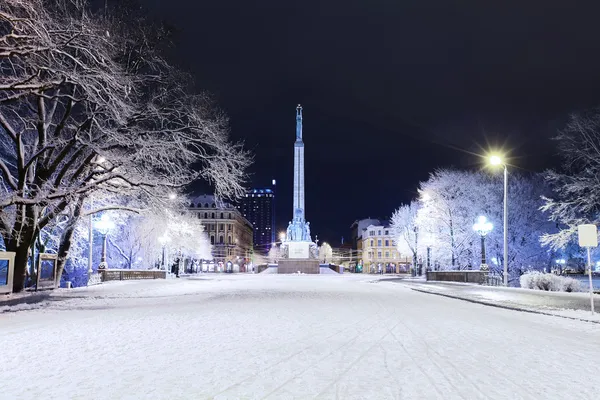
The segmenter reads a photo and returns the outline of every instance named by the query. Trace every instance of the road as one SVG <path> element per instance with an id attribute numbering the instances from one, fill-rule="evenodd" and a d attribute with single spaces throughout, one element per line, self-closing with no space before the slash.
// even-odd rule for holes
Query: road
<path id="1" fill-rule="evenodd" d="M 4 362 L 0 363 L 1 397 L 11 399 L 316 399 L 600 399 L 600 386 L 593 385 L 600 356 L 600 325 L 495 308 L 413 291 L 405 285 L 366 279 L 360 276 L 318 276 L 240 275 L 236 276 L 213 276 L 207 279 L 114 283 L 58 294 L 55 300 L 28 311 L 0 313 L 0 345 Z"/>

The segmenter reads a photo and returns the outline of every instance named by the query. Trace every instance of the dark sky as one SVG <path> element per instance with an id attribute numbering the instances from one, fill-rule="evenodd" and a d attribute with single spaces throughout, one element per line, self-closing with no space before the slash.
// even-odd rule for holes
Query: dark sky
<path id="1" fill-rule="evenodd" d="M 435 167 L 450 166 L 480 168 L 479 159 L 468 152 L 480 153 L 491 145 L 508 148 L 514 165 L 529 171 L 541 170 L 557 163 L 550 138 L 571 111 L 600 104 L 600 2 L 584 1 L 378 0 L 210 0 L 142 0 L 149 12 L 175 28 L 172 61 L 195 77 L 198 88 L 209 90 L 231 118 L 232 135 L 255 152 L 255 163 L 250 169 L 252 186 L 267 185 L 274 177 L 278 183 L 278 225 L 283 228 L 292 215 L 292 166 L 296 104 L 304 104 L 306 159 L 306 215 L 319 239 L 337 243 L 342 235 L 349 238 L 349 226 L 357 218 L 391 215 L 394 209 L 414 195 L 416 187 Z"/>

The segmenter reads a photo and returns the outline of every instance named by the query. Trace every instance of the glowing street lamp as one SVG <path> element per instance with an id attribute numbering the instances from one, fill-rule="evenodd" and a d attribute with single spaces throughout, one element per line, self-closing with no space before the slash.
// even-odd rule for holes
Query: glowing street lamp
<path id="1" fill-rule="evenodd" d="M 100 219 L 100 220 L 96 222 L 95 226 L 102 235 L 103 236 L 101 261 L 97 269 L 108 269 L 108 265 L 106 260 L 107 244 L 107 236 L 110 230 L 114 229 L 114 223 L 110 219 L 109 214 L 103 214 Z"/>
<path id="2" fill-rule="evenodd" d="M 286 237 L 286 233 L 284 232 L 280 232 L 279 234 L 279 238 L 281 242 L 285 241 Z"/>
<path id="3" fill-rule="evenodd" d="M 171 241 L 170 237 L 164 235 L 158 238 L 159 243 L 162 245 L 162 268 L 166 271 L 164 272 L 168 273 L 166 265 L 166 245 Z"/>
<path id="4" fill-rule="evenodd" d="M 489 156 L 489 163 L 493 166 L 503 166 L 504 170 L 504 188 L 503 211 L 503 267 L 503 280 L 504 286 L 508 286 L 508 205 L 507 201 L 508 187 L 508 179 L 507 166 L 504 160 L 500 156 L 496 155 Z"/>
<path id="5" fill-rule="evenodd" d="M 484 216 L 480 216 L 477 221 L 473 226 L 474 231 L 475 231 L 480 235 L 481 239 L 481 264 L 480 269 L 484 271 L 490 270 L 489 269 L 486 262 L 485 243 L 485 238 L 489 232 L 491 232 L 493 228 L 493 224 L 487 221 L 487 218 Z"/>

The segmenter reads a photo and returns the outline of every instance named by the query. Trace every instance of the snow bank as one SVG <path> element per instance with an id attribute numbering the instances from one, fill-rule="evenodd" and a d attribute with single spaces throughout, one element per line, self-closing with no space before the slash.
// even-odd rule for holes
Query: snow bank
<path id="1" fill-rule="evenodd" d="M 564 277 L 549 273 L 542 273 L 535 271 L 524 274 L 520 278 L 520 284 L 521 288 L 549 291 L 576 292 L 581 291 L 580 282 L 572 278 Z"/>

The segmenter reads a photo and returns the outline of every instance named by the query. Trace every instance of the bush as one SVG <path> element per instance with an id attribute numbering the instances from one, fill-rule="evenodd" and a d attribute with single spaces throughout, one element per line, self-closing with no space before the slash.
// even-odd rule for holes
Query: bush
<path id="1" fill-rule="evenodd" d="M 525 274 L 520 277 L 520 284 L 521 288 L 524 288 L 537 290 L 552 291 L 575 292 L 580 291 L 580 283 L 576 279 L 564 277 L 549 273 L 541 273 L 537 271 L 533 271 Z"/>

